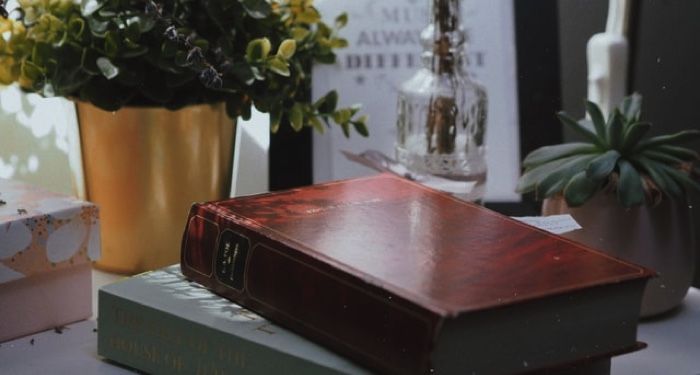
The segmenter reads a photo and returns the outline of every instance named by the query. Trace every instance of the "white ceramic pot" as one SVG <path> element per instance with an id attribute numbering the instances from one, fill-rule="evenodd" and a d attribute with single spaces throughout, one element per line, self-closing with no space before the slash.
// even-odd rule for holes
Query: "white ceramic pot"
<path id="1" fill-rule="evenodd" d="M 564 234 L 564 236 L 617 257 L 655 270 L 659 275 L 648 283 L 643 297 L 641 313 L 642 317 L 648 317 L 669 311 L 681 303 L 692 283 L 694 267 L 694 252 L 691 213 L 692 206 L 686 203 L 666 199 L 656 206 L 652 207 L 643 206 L 629 209 L 624 208 L 618 203 L 615 195 L 601 192 L 581 207 L 572 208 L 567 205 L 563 198 L 553 198 L 545 200 L 542 210 L 543 216 L 569 213 L 584 228 Z"/>

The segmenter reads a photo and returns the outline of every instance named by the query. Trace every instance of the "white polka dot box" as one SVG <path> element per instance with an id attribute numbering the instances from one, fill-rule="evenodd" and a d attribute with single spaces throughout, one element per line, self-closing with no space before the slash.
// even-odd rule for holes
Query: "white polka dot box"
<path id="1" fill-rule="evenodd" d="M 16 181 L 0 179 L 0 317 L 0 342 L 13 338 L 87 318 L 91 315 L 91 263 L 100 257 L 100 229 L 98 208 L 93 204 Z"/>

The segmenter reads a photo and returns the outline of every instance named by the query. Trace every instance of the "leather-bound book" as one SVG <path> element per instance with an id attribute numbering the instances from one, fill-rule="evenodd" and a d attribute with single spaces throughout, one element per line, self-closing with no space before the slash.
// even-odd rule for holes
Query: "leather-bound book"
<path id="1" fill-rule="evenodd" d="M 637 348 L 636 329 L 643 289 L 652 272 L 480 207 L 389 174 L 335 182 L 286 191 L 193 205 L 183 238 L 181 264 L 184 275 L 221 295 L 377 371 L 385 373 L 415 373 L 506 374 L 533 371 Z"/>

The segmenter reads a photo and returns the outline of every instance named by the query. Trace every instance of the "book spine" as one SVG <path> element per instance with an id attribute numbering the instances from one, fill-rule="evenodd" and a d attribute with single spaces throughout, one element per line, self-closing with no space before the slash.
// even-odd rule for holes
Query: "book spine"
<path id="1" fill-rule="evenodd" d="M 437 316 L 349 272 L 345 272 L 295 247 L 291 240 L 282 238 L 243 218 L 231 216 L 229 212 L 218 212 L 216 206 L 194 205 L 184 234 L 181 264 L 184 275 L 219 294 L 368 367 L 386 373 L 427 373 L 430 367 L 430 356 L 438 320 Z"/>
<path id="2" fill-rule="evenodd" d="M 301 358 L 284 353 L 262 344 L 236 336 L 178 316 L 104 291 L 100 291 L 99 300 L 98 343 L 98 354 L 104 357 L 142 372 L 153 374 L 190 374 L 201 375 L 290 373 L 311 374 L 341 374 L 338 371 Z"/>

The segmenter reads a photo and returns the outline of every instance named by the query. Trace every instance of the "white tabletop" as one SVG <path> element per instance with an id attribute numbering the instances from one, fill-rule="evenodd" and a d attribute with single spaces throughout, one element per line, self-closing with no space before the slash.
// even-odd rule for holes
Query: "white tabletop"
<path id="1" fill-rule="evenodd" d="M 0 344 L 0 374 L 84 374 L 132 374 L 129 370 L 101 360 L 96 354 L 97 336 L 95 320 L 92 319 L 67 326 L 60 334 L 52 330 Z M 613 358 L 611 375 L 655 375 L 676 374 L 695 375 L 700 374 L 700 290 L 692 287 L 681 308 L 671 314 L 659 319 L 641 322 L 637 338 L 650 346 L 646 349 L 635 353 Z M 118 279 L 118 276 L 95 272 L 93 278 L 96 287 Z"/>
<path id="2" fill-rule="evenodd" d="M 671 375 L 675 374 L 696 375 L 700 374 L 700 291 L 696 288 L 691 288 L 683 303 L 680 307 L 669 314 L 656 319 L 640 322 L 638 333 L 638 340 L 648 343 L 649 347 L 644 350 L 615 358 L 612 362 L 612 375 Z"/>

